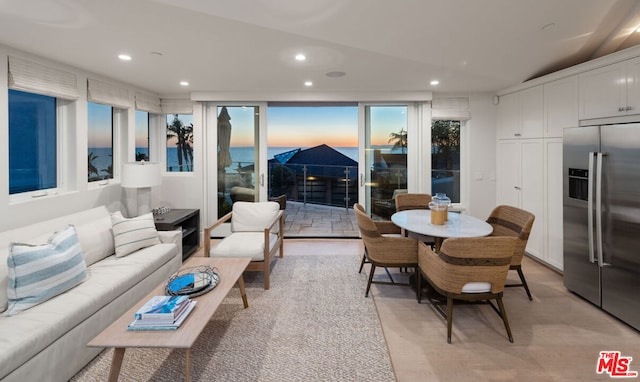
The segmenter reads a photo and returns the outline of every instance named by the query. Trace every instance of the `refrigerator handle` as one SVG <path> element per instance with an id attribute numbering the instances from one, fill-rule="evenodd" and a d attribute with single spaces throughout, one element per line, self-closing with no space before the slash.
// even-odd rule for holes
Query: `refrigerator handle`
<path id="1" fill-rule="evenodd" d="M 604 261 L 602 239 L 602 166 L 604 154 L 599 152 L 595 155 L 597 156 L 596 171 L 596 193 L 595 197 L 596 211 L 596 233 L 597 255 L 597 259 L 599 267 L 604 267 Z"/>
<path id="2" fill-rule="evenodd" d="M 595 263 L 594 246 L 594 239 L 593 235 L 594 229 L 593 204 L 594 198 L 593 192 L 594 188 L 593 180 L 595 172 L 594 169 L 594 160 L 596 153 L 590 151 L 588 159 L 589 164 L 588 171 L 588 185 L 587 198 L 588 230 L 588 237 L 589 259 L 589 263 Z"/>

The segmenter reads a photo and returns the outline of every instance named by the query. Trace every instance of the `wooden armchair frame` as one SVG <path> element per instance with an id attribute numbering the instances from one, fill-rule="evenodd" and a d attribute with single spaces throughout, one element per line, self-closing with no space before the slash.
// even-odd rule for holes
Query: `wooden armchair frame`
<path id="1" fill-rule="evenodd" d="M 256 271 L 264 273 L 264 287 L 266 291 L 270 288 L 270 273 L 272 260 L 275 258 L 275 254 L 279 251 L 279 257 L 283 257 L 284 248 L 283 243 L 284 221 L 284 210 L 279 210 L 277 214 L 271 222 L 268 227 L 263 230 L 264 234 L 264 256 L 262 261 L 251 261 L 245 271 Z M 206 256 L 210 256 L 211 244 L 211 233 L 215 228 L 232 219 L 233 212 L 229 212 L 210 226 L 204 229 L 204 252 Z M 270 251 L 270 234 L 276 233 L 277 237 L 276 242 Z M 274 232 L 276 225 L 278 226 L 278 231 Z"/>

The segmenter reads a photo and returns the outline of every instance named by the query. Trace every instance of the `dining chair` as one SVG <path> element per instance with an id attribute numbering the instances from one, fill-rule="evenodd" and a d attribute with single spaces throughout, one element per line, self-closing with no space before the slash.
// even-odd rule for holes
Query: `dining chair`
<path id="1" fill-rule="evenodd" d="M 395 200 L 396 212 L 408 210 L 425 209 L 429 209 L 429 204 L 432 200 L 432 196 L 430 194 L 418 193 L 406 193 L 404 194 L 399 194 L 395 196 Z M 403 236 L 407 236 L 415 238 L 431 246 L 435 246 L 435 240 L 433 237 L 414 233 L 407 233 L 403 228 L 401 231 Z"/>
<path id="2" fill-rule="evenodd" d="M 523 273 L 521 265 L 530 233 L 535 219 L 535 217 L 532 213 L 516 207 L 505 205 L 501 205 L 494 208 L 487 221 L 493 228 L 493 233 L 489 236 L 510 236 L 518 239 L 511 262 L 510 270 L 516 270 L 521 281 L 521 284 L 507 284 L 506 287 L 523 287 L 530 301 L 532 296 Z"/>
<path id="3" fill-rule="evenodd" d="M 391 282 L 377 281 L 373 281 L 373 277 L 376 267 L 396 267 L 400 268 L 404 267 L 417 269 L 417 240 L 411 238 L 403 237 L 397 234 L 391 236 L 383 234 L 387 228 L 392 229 L 399 232 L 399 228 L 391 222 L 374 222 L 366 213 L 363 207 L 359 203 L 355 203 L 354 209 L 361 237 L 363 241 L 365 249 L 365 255 L 371 265 L 368 281 L 365 293 L 365 297 L 367 297 L 372 283 L 379 284 L 406 285 L 411 285 L 408 283 L 401 283 L 395 282 L 392 278 Z"/>
<path id="4" fill-rule="evenodd" d="M 401 235 L 401 229 L 390 221 L 373 221 L 380 233 L 384 236 L 393 237 L 393 236 L 400 237 Z M 358 273 L 361 273 L 365 263 L 369 263 L 366 247 L 365 248 Z M 360 203 L 355 203 L 353 206 L 354 210 L 357 209 L 366 214 L 364 207 Z M 393 284 L 395 282 L 389 270 L 385 266 L 385 271 Z"/>
<path id="5" fill-rule="evenodd" d="M 430 194 L 414 193 L 406 193 L 404 194 L 399 194 L 395 196 L 395 202 L 396 212 L 400 211 L 416 209 L 429 209 L 429 204 L 432 200 L 432 196 Z"/>
<path id="6" fill-rule="evenodd" d="M 250 257 L 251 261 L 247 267 L 246 271 L 256 271 L 264 273 L 264 289 L 268 290 L 270 286 L 270 271 L 272 260 L 276 258 L 275 254 L 279 252 L 279 257 L 283 257 L 283 248 L 284 215 L 279 203 L 274 201 L 262 202 L 248 202 L 238 201 L 233 204 L 232 211 L 204 230 L 204 254 L 213 257 Z M 216 246 L 211 246 L 211 231 L 226 221 L 231 221 L 231 234 L 222 239 Z"/>
<path id="7" fill-rule="evenodd" d="M 487 302 L 502 319 L 510 342 L 513 340 L 502 298 L 511 259 L 517 240 L 512 237 L 475 237 L 471 238 L 452 238 L 444 240 L 440 251 L 437 255 L 432 249 L 423 243 L 418 244 L 418 256 L 417 299 L 420 304 L 422 296 L 422 274 L 436 292 L 445 297 L 445 301 L 435 298 L 430 298 L 431 304 L 447 319 L 447 342 L 451 344 L 454 300 L 461 300 L 469 302 Z M 498 307 L 493 304 L 490 300 L 495 300 Z M 441 309 L 446 303 L 446 312 Z"/>

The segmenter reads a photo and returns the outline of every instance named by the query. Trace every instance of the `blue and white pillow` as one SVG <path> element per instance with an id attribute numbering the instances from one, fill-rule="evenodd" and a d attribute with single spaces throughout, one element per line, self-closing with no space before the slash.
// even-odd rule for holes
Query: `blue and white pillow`
<path id="1" fill-rule="evenodd" d="M 47 244 L 35 245 L 20 243 L 11 243 L 7 259 L 8 271 L 8 308 L 5 314 L 11 316 L 45 301 L 72 288 L 81 283 L 87 278 L 86 266 L 83 254 L 74 226 L 67 226 L 64 230 L 56 233 L 50 237 Z"/>
<path id="2" fill-rule="evenodd" d="M 154 221 L 153 214 L 151 213 L 128 219 L 123 217 L 120 212 L 111 213 L 112 227 L 114 239 L 115 253 L 115 257 L 123 257 L 132 253 L 140 249 L 161 243 L 158 236 Z"/>

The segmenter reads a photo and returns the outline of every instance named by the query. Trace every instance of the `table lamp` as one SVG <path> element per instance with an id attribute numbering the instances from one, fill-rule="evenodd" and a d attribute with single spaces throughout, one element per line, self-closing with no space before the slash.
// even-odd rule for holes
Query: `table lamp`
<path id="1" fill-rule="evenodd" d="M 130 199 L 127 207 L 134 207 L 129 209 L 130 213 L 137 208 L 137 216 L 147 213 L 151 211 L 151 187 L 156 186 L 161 184 L 162 180 L 160 163 L 140 161 L 141 162 L 131 162 L 123 164 L 121 185 L 125 188 L 136 188 L 137 194 L 136 207 L 131 206 L 132 202 Z"/>

